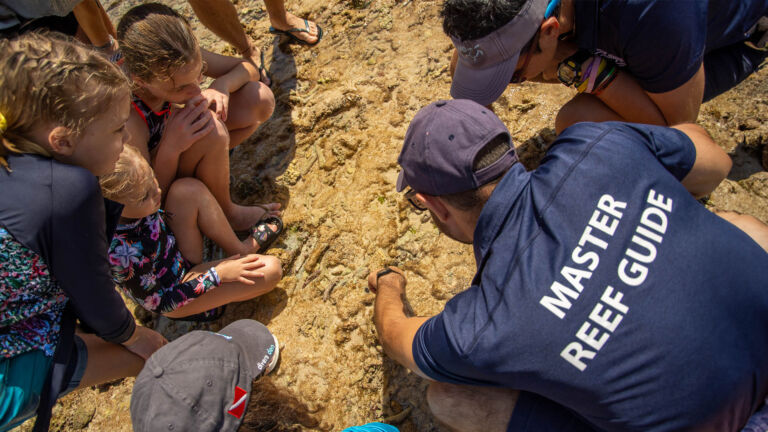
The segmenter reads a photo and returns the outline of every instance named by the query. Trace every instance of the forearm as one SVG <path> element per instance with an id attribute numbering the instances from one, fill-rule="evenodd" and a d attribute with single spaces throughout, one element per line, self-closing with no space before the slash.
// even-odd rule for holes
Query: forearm
<path id="1" fill-rule="evenodd" d="M 235 92 L 249 82 L 254 81 L 258 81 L 260 77 L 258 70 L 251 64 L 247 62 L 241 62 L 228 72 L 215 79 L 211 84 L 210 88 L 221 90 L 230 93 Z"/>
<path id="2" fill-rule="evenodd" d="M 177 173 L 180 155 L 169 150 L 168 149 L 168 145 L 164 145 L 164 138 L 158 145 L 157 151 L 152 161 L 152 166 L 160 188 L 164 197 L 171 184 L 175 178 Z"/>
<path id="3" fill-rule="evenodd" d="M 403 366 L 426 378 L 415 363 L 412 351 L 413 340 L 418 329 L 428 318 L 424 317 L 408 317 L 405 312 L 404 292 L 380 285 L 374 308 L 374 321 L 382 348 L 388 356 Z"/>
<path id="4" fill-rule="evenodd" d="M 627 122 L 666 126 L 667 123 L 664 116 L 658 107 L 628 73 L 619 70 L 612 84 L 597 96 L 597 98 Z"/>

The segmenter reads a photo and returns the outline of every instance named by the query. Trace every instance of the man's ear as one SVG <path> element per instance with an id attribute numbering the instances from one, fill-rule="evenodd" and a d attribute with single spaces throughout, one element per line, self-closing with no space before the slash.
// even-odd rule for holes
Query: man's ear
<path id="1" fill-rule="evenodd" d="M 69 156 L 74 153 L 75 149 L 74 135 L 68 128 L 61 126 L 57 126 L 48 133 L 48 143 L 53 153 L 62 156 Z"/>
<path id="2" fill-rule="evenodd" d="M 428 209 L 442 222 L 446 222 L 450 218 L 451 214 L 449 209 L 442 200 L 438 197 L 426 194 L 416 193 L 416 197 L 421 200 Z"/>
<path id="3" fill-rule="evenodd" d="M 538 43 L 542 50 L 544 50 L 553 44 L 556 45 L 560 34 L 560 23 L 556 17 L 551 17 L 544 20 L 540 28 Z"/>

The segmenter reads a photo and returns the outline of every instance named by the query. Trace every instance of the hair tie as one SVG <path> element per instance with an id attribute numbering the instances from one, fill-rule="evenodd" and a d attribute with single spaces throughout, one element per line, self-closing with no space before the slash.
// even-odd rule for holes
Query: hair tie
<path id="1" fill-rule="evenodd" d="M 7 123 L 6 119 L 2 113 L 0 111 L 0 134 L 4 133 L 6 131 L 7 127 Z"/>

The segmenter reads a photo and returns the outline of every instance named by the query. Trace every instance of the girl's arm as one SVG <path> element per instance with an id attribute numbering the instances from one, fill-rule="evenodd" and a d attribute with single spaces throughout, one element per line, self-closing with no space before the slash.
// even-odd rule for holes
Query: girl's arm
<path id="1" fill-rule="evenodd" d="M 223 92 L 230 93 L 236 91 L 250 81 L 259 82 L 260 74 L 258 69 L 252 64 L 244 59 L 221 55 L 202 49 L 201 48 L 202 57 L 207 67 L 205 75 L 215 79 L 209 88 L 213 88 Z"/>

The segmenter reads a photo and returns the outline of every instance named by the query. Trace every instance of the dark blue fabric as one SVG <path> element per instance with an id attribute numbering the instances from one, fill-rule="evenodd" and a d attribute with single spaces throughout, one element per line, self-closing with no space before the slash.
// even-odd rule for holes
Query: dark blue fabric
<path id="1" fill-rule="evenodd" d="M 672 128 L 612 123 L 582 123 L 572 126 L 556 139 L 538 169 L 528 174 L 517 164 L 502 180 L 483 209 L 475 232 L 474 247 L 478 270 L 471 287 L 449 301 L 442 312 L 419 328 L 412 348 L 417 366 L 432 379 L 453 383 L 508 387 L 535 393 L 574 412 L 598 429 L 634 431 L 691 430 L 737 430 L 757 407 L 768 390 L 768 286 L 764 273 L 768 265 L 768 255 L 745 233 L 702 207 L 680 183 L 695 162 L 695 149 L 688 137 Z M 573 342 L 595 353 L 593 359 L 583 358 L 583 371 L 561 354 Z M 634 266 L 647 250 L 637 245 L 651 243 L 656 255 L 645 267 L 645 280 L 635 280 L 643 269 Z M 559 283 L 571 291 L 560 306 L 545 300 Z M 663 210 L 647 201 L 651 190 L 672 200 L 671 210 Z M 599 350 L 591 349 L 577 334 L 586 323 L 585 333 L 603 340 Z M 609 313 L 609 320 L 621 319 L 610 332 L 589 316 Z M 612 216 L 597 203 L 610 204 L 609 195 L 620 217 Z M 652 221 L 667 220 L 663 232 L 654 231 Z M 613 230 L 612 236 L 596 228 L 600 224 Z M 561 409 L 553 414 L 563 421 L 568 419 Z M 545 426 L 554 420 L 539 416 Z M 620 277 L 623 259 L 629 264 Z M 529 430 L 538 430 L 529 418 Z"/>
<path id="2" fill-rule="evenodd" d="M 714 51 L 721 49 L 741 51 L 747 32 L 761 16 L 768 15 L 768 0 L 601 0 L 575 1 L 576 36 L 579 47 L 614 58 L 621 64 L 626 64 L 626 68 L 647 92 L 662 93 L 676 89 L 692 78 L 704 61 L 705 73 L 721 76 L 716 82 L 708 80 L 705 92 L 710 98 L 732 87 L 742 80 L 758 67 L 760 53 L 742 53 L 737 56 L 716 56 L 722 61 L 706 61 L 705 56 Z M 748 64 L 747 68 L 740 64 L 746 60 Z M 743 72 L 734 73 L 733 68 Z"/>
<path id="3" fill-rule="evenodd" d="M 61 163 L 49 158 L 31 155 L 15 155 L 8 158 L 12 173 L 0 168 L 0 222 L 14 237 L 17 241 L 40 255 L 49 266 L 50 272 L 70 299 L 78 318 L 107 341 L 118 343 L 127 340 L 135 330 L 135 324 L 121 297 L 114 288 L 107 258 L 106 221 L 104 202 L 96 177 L 83 168 Z M 114 217 L 119 206 L 110 206 L 110 223 L 114 225 Z"/>

